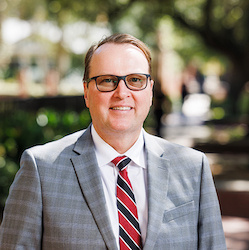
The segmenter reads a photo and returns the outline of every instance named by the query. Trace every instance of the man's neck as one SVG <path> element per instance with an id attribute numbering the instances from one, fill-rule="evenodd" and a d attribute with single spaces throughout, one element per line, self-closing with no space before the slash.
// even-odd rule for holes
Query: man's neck
<path id="1" fill-rule="evenodd" d="M 140 134 L 141 130 L 140 131 L 128 132 L 123 132 L 117 131 L 119 132 L 113 132 L 102 134 L 101 131 L 98 131 L 95 129 L 99 136 L 108 144 L 115 149 L 118 153 L 122 154 L 129 150 L 136 142 Z"/>

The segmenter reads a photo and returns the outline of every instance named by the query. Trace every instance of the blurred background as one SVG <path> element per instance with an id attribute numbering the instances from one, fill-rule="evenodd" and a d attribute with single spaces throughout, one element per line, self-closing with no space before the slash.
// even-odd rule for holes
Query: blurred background
<path id="1" fill-rule="evenodd" d="M 249 1 L 245 0 L 93 0 L 1 0 L 0 5 L 0 211 L 0 219 L 9 188 L 19 167 L 20 154 L 28 147 L 60 138 L 65 135 L 87 127 L 91 121 L 89 113 L 84 104 L 82 80 L 84 67 L 84 56 L 88 48 L 105 36 L 118 32 L 131 34 L 144 41 L 151 48 L 153 60 L 153 78 L 156 82 L 154 90 L 154 104 L 144 126 L 147 131 L 177 143 L 195 148 L 204 152 L 208 157 L 216 186 L 221 208 L 228 249 L 249 249 L 249 92 Z"/>

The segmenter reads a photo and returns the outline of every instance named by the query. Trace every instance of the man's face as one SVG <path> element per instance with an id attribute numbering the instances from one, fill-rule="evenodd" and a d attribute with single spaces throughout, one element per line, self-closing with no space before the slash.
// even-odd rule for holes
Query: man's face
<path id="1" fill-rule="evenodd" d="M 114 134 L 123 134 L 131 136 L 138 136 L 141 130 L 144 121 L 149 111 L 152 101 L 152 92 L 153 82 L 149 79 L 146 89 L 139 91 L 132 91 L 127 88 L 123 80 L 120 81 L 118 86 L 113 92 L 101 92 L 97 90 L 95 80 L 90 81 L 88 87 L 86 83 L 84 83 L 85 102 L 90 111 L 94 127 L 99 135 L 105 140 L 105 139 Z M 141 50 L 134 46 L 129 44 L 119 44 L 107 43 L 98 48 L 95 52 L 91 60 L 89 78 L 101 75 L 105 75 L 109 74 L 113 75 L 122 76 L 134 73 L 142 73 L 149 74 L 149 67 L 147 59 Z"/>

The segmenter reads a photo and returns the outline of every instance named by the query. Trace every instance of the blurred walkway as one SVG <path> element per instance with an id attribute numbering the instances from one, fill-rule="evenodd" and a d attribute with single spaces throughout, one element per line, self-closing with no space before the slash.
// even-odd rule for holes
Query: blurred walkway
<path id="1" fill-rule="evenodd" d="M 215 184 L 216 186 L 222 213 L 223 215 L 222 219 L 226 240 L 227 245 L 227 249 L 236 250 L 249 250 L 249 181 L 243 180 L 216 180 Z"/>
<path id="2" fill-rule="evenodd" d="M 249 219 L 234 217 L 223 216 L 222 218 L 225 235 L 226 239 L 227 249 L 236 250 L 249 250 Z"/>

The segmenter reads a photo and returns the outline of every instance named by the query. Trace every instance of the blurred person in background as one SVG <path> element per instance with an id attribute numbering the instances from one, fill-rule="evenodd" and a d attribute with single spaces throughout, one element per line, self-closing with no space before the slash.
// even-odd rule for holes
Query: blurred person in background
<path id="1" fill-rule="evenodd" d="M 167 141 L 149 134 L 142 128 L 152 103 L 154 81 L 151 78 L 151 59 L 150 52 L 143 42 L 127 34 L 117 34 L 106 38 L 90 48 L 85 59 L 84 87 L 85 101 L 92 118 L 92 123 L 87 129 L 67 136 L 59 140 L 29 149 L 24 152 L 21 159 L 21 166 L 10 189 L 0 230 L 0 249 L 106 249 L 182 249 L 186 250 L 203 249 L 211 250 L 226 249 L 218 200 L 207 159 L 203 153 Z"/>

